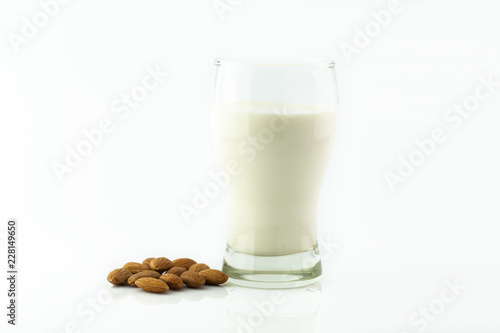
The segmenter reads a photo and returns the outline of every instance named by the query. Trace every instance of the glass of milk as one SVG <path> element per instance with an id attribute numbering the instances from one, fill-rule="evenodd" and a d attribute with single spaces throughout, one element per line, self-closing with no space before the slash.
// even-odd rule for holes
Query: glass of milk
<path id="1" fill-rule="evenodd" d="M 317 239 L 317 205 L 323 179 L 331 156 L 336 129 L 338 101 L 333 61 L 315 62 L 269 62 L 263 63 L 216 60 L 216 76 L 213 103 L 211 109 L 211 125 L 216 154 L 222 169 L 228 178 L 229 228 L 227 247 L 222 267 L 233 283 L 245 286 L 265 288 L 286 288 L 303 286 L 317 281 L 321 274 L 321 264 Z"/>

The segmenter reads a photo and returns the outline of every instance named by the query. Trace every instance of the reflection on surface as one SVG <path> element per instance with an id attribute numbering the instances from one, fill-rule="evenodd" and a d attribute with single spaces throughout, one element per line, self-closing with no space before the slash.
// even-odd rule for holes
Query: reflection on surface
<path id="1" fill-rule="evenodd" d="M 209 285 L 194 289 L 185 287 L 179 290 L 170 290 L 166 293 L 158 294 L 145 292 L 138 288 L 130 286 L 112 286 L 109 288 L 113 300 L 122 300 L 129 296 L 131 296 L 139 302 L 146 305 L 176 304 L 182 301 L 182 300 L 190 302 L 197 302 L 206 299 L 220 299 L 225 297 L 228 295 L 228 291 L 223 286 L 207 286 Z"/>
<path id="2" fill-rule="evenodd" d="M 321 296 L 321 286 L 319 282 L 305 287 L 290 289 L 257 289 L 242 287 L 234 285 L 226 285 L 229 295 L 226 298 L 229 321 L 229 333 L 265 333 L 269 332 L 276 333 L 280 332 L 295 333 L 311 333 L 315 332 L 316 315 L 319 307 Z"/>

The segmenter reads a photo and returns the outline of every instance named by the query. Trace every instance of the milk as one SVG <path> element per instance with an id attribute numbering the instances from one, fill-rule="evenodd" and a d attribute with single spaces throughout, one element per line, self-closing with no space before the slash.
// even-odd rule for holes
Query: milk
<path id="1" fill-rule="evenodd" d="M 287 105 L 256 102 L 242 102 L 215 106 L 212 115 L 212 130 L 216 153 L 221 164 L 226 165 L 230 161 L 239 167 L 239 173 L 231 177 L 228 187 L 229 213 L 229 227 L 228 246 L 237 252 L 261 256 L 275 256 L 299 253 L 312 249 L 317 246 L 316 216 L 318 197 L 327 165 L 330 159 L 335 133 L 337 114 L 336 110 L 309 105 Z"/>

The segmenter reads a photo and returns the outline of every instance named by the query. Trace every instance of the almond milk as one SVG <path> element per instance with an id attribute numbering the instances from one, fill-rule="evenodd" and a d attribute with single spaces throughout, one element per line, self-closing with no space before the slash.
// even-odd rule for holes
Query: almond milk
<path id="1" fill-rule="evenodd" d="M 231 177 L 228 187 L 228 196 L 230 213 L 228 246 L 237 252 L 261 256 L 275 256 L 299 253 L 315 248 L 317 242 L 316 229 L 316 215 L 318 199 L 324 175 L 330 159 L 336 129 L 337 111 L 312 105 L 287 105 L 256 102 L 241 102 L 215 106 L 212 115 L 212 128 L 217 156 L 223 165 L 232 160 L 237 162 L 241 169 L 239 174 Z"/>

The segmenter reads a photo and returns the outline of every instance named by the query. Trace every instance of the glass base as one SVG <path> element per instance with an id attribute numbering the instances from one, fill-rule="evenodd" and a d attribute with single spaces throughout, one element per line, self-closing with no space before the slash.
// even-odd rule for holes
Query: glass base
<path id="1" fill-rule="evenodd" d="M 301 287 L 318 281 L 322 273 L 321 262 L 318 247 L 300 253 L 278 256 L 256 256 L 237 252 L 228 246 L 224 257 L 223 270 L 229 277 L 231 282 L 237 285 L 256 288 L 290 288 Z"/>

